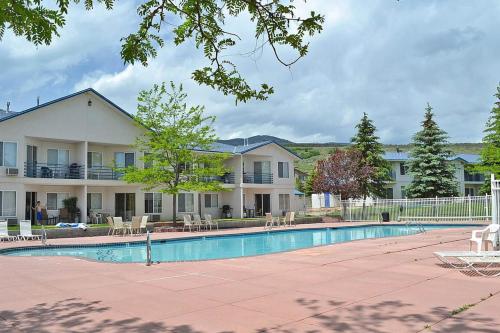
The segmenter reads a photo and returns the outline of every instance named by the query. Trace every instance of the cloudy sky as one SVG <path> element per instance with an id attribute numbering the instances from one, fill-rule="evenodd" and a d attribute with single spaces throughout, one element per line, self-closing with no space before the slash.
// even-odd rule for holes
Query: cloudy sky
<path id="1" fill-rule="evenodd" d="M 241 44 L 231 59 L 239 64 L 242 73 L 253 83 L 267 82 L 275 87 L 276 93 L 266 101 L 235 105 L 234 100 L 208 88 L 199 86 L 190 79 L 193 70 L 206 64 L 200 50 L 196 50 L 192 41 L 176 48 L 170 41 L 148 67 L 124 65 L 119 55 L 121 37 L 136 30 L 138 19 L 133 1 L 118 2 L 112 12 L 99 8 L 88 14 L 81 4 L 72 6 L 66 27 L 52 45 L 35 48 L 20 38 L 14 37 L 8 32 L 0 43 L 0 108 L 5 108 L 6 101 L 11 101 L 11 109 L 18 111 L 35 105 L 37 96 L 44 102 L 89 87 L 94 88 L 131 113 L 135 113 L 137 93 L 155 83 L 173 80 L 184 85 L 192 103 L 205 105 L 208 113 L 217 115 L 216 129 L 221 138 L 246 137 L 259 134 L 267 134 L 302 142 L 348 141 L 354 132 L 354 126 L 365 111 L 375 122 L 384 143 L 406 143 L 418 128 L 428 101 L 434 108 L 438 123 L 449 133 L 451 142 L 477 142 L 481 140 L 484 125 L 495 99 L 493 95 L 500 80 L 500 0 L 418 0 L 381 0 L 361 1 L 313 0 L 304 5 L 296 1 L 301 10 L 317 10 L 326 16 L 324 31 L 311 40 L 310 53 L 290 69 L 280 66 L 268 49 L 250 57 L 237 54 L 252 50 L 255 41 L 250 39 Z M 229 23 L 229 28 L 248 37 L 253 27 L 249 21 L 241 21 Z"/>

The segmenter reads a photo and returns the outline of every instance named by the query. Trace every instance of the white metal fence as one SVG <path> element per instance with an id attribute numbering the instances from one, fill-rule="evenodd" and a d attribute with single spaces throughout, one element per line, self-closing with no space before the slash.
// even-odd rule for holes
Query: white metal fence
<path id="1" fill-rule="evenodd" d="M 376 199 L 363 201 L 362 199 L 356 200 L 342 200 L 341 205 L 341 213 L 344 220 L 349 221 L 381 221 L 383 213 L 388 215 L 390 221 L 490 221 L 492 218 L 492 196 L 481 196 L 454 197 L 442 198 L 402 199 Z M 500 194 L 496 193 L 496 207 L 500 207 Z M 499 187 L 497 191 L 500 191 L 500 181 L 497 181 Z"/>

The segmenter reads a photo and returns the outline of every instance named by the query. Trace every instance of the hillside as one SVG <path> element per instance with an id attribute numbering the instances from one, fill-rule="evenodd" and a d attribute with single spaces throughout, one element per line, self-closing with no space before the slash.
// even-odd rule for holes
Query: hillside
<path id="1" fill-rule="evenodd" d="M 317 161 L 325 158 L 336 149 L 340 148 L 341 149 L 350 146 L 350 143 L 338 143 L 334 142 L 322 143 L 298 143 L 285 139 L 277 137 L 265 135 L 258 135 L 247 138 L 249 144 L 266 141 L 274 141 L 292 150 L 302 157 L 302 160 L 296 162 L 296 166 L 300 171 L 308 172 L 312 170 L 316 162 Z M 448 145 L 452 151 L 456 153 L 479 154 L 482 147 L 482 143 L 452 143 Z M 404 152 L 411 150 L 411 144 L 384 144 L 384 149 L 389 152 L 398 150 Z M 244 138 L 234 138 L 236 139 L 219 140 L 219 142 L 232 145 L 244 145 Z"/>

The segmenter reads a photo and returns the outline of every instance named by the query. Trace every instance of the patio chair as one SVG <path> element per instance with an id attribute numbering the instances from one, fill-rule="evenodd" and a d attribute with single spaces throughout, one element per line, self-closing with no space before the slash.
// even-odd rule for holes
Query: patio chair
<path id="1" fill-rule="evenodd" d="M 113 218 L 109 216 L 108 217 L 107 215 L 106 220 L 109 226 L 108 236 L 112 233 L 114 233 L 114 225 Z"/>
<path id="2" fill-rule="evenodd" d="M 441 261 L 450 267 L 461 270 L 471 270 L 479 275 L 487 277 L 495 277 L 500 276 L 500 272 L 498 269 L 500 266 L 500 251 L 484 251 L 480 252 L 470 251 L 445 251 L 441 252 L 434 252 L 435 256 Z M 493 267 L 497 268 L 496 270 L 492 271 L 488 274 L 488 269 Z"/>
<path id="3" fill-rule="evenodd" d="M 127 225 L 126 228 L 127 229 L 129 230 L 131 235 L 135 232 L 137 233 L 135 234 L 139 234 L 142 218 L 141 216 L 134 216 L 133 215 L 131 224 Z"/>
<path id="4" fill-rule="evenodd" d="M 6 240 L 10 241 L 12 240 L 16 240 L 17 238 L 16 236 L 12 236 L 8 234 L 8 228 L 7 221 L 3 220 L 1 220 L 0 223 L 0 241 Z"/>
<path id="5" fill-rule="evenodd" d="M 205 219 L 205 222 L 207 227 L 210 227 L 210 230 L 212 230 L 212 227 L 215 226 L 219 231 L 219 228 L 217 220 L 212 220 L 212 216 L 210 214 L 206 214 L 204 215 Z"/>
<path id="6" fill-rule="evenodd" d="M 469 250 L 471 250 L 474 242 L 477 248 L 477 252 L 481 252 L 483 243 L 485 246 L 485 250 L 488 251 L 488 243 L 491 243 L 493 248 L 494 247 L 496 240 L 500 227 L 498 224 L 492 224 L 481 230 L 474 230 L 469 241 Z"/>
<path id="7" fill-rule="evenodd" d="M 17 237 L 27 241 L 28 239 L 33 240 L 37 240 L 35 239 L 41 240 L 41 235 L 34 235 L 32 234 L 31 221 L 29 220 L 22 220 L 19 222 L 20 230 L 20 235 Z"/>
<path id="8" fill-rule="evenodd" d="M 205 223 L 201 220 L 201 216 L 199 214 L 195 214 L 194 217 L 194 225 L 198 227 L 199 231 L 200 230 L 207 227 Z"/>
<path id="9" fill-rule="evenodd" d="M 114 235 L 116 231 L 121 231 L 123 236 L 125 233 L 125 228 L 122 217 L 120 216 L 118 217 L 113 217 L 113 235 Z"/>
<path id="10" fill-rule="evenodd" d="M 265 214 L 266 218 L 266 222 L 264 228 L 269 228 L 270 230 L 273 226 L 275 222 L 275 218 L 273 217 L 271 213 L 267 213 Z M 277 225 L 279 226 L 279 219 L 278 217 Z"/>
<path id="11" fill-rule="evenodd" d="M 145 215 L 147 216 L 142 216 L 139 228 L 139 233 L 143 233 L 143 229 L 145 232 L 147 229 L 147 224 L 149 217 L 149 216 Z"/>
<path id="12" fill-rule="evenodd" d="M 196 226 L 191 219 L 191 215 L 187 214 L 183 216 L 184 221 L 183 230 L 182 228 L 183 232 L 187 226 L 188 227 L 190 232 L 191 232 L 193 227 L 197 228 L 196 227 Z"/>
<path id="13" fill-rule="evenodd" d="M 290 213 L 290 221 L 289 219 L 290 226 L 296 226 L 295 221 L 295 213 L 296 212 L 292 211 Z"/>
<path id="14" fill-rule="evenodd" d="M 477 252 L 481 252 L 482 247 L 484 243 L 484 249 L 488 252 L 488 243 L 491 243 L 491 246 L 494 247 L 495 243 L 500 227 L 498 224 L 491 224 L 485 228 L 481 230 L 476 230 L 472 231 L 472 235 L 469 241 L 469 250 L 472 250 L 472 244 L 475 243 L 477 248 Z"/>
<path id="15" fill-rule="evenodd" d="M 281 225 L 281 223 L 280 223 L 281 221 L 284 227 L 285 227 L 290 224 L 290 212 L 286 212 L 284 217 L 280 222 L 279 216 L 278 219 L 278 225 Z"/>

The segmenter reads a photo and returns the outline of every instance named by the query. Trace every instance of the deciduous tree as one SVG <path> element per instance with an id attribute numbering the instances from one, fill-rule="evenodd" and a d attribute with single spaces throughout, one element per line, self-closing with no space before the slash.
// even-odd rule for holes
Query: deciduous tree
<path id="1" fill-rule="evenodd" d="M 138 109 L 136 117 L 137 124 L 145 129 L 144 134 L 136 139 L 136 150 L 145 152 L 143 160 L 146 167 L 140 168 L 135 166 L 124 169 L 123 179 L 128 182 L 142 184 L 145 190 L 153 190 L 172 195 L 173 217 L 174 224 L 176 223 L 177 195 L 184 191 L 191 192 L 220 191 L 224 190 L 217 176 L 222 177 L 229 171 L 223 164 L 226 154 L 212 153 L 208 152 L 217 138 L 212 127 L 215 118 L 211 116 L 204 116 L 202 106 L 196 106 L 188 107 L 185 101 L 187 97 L 181 86 L 178 88 L 171 82 L 169 91 L 164 83 L 160 85 L 154 85 L 152 89 L 141 91 L 138 98 Z"/>
<path id="2" fill-rule="evenodd" d="M 358 198 L 363 196 L 363 185 L 369 178 L 373 176 L 374 169 L 363 162 L 363 158 L 360 152 L 354 149 L 340 150 L 340 149 L 329 155 L 327 159 L 318 161 L 315 170 L 316 175 L 314 179 L 313 189 L 315 193 L 328 192 L 334 194 L 340 194 L 342 198 Z"/>
<path id="3" fill-rule="evenodd" d="M 137 9 L 140 21 L 137 31 L 122 38 L 121 56 L 125 63 L 133 64 L 138 62 L 146 66 L 151 58 L 157 57 L 157 49 L 165 45 L 164 36 L 172 36 L 173 44 L 178 45 L 186 42 L 202 50 L 208 63 L 205 67 L 193 70 L 192 77 L 197 82 L 218 90 L 227 95 L 234 95 L 237 102 L 252 99 L 264 100 L 273 92 L 273 88 L 264 83 L 257 89 L 251 87 L 228 56 L 235 53 L 234 47 L 246 37 L 238 35 L 236 31 L 228 31 L 227 21 L 234 19 L 240 20 L 242 24 L 249 22 L 255 24 L 255 32 L 252 38 L 256 39 L 255 48 L 248 53 L 258 52 L 261 48 L 270 47 L 278 62 L 285 66 L 290 66 L 308 53 L 309 37 L 321 32 L 325 17 L 312 10 L 299 16 L 298 10 L 293 1 L 275 0 L 142 0 Z M 59 0 L 55 2 L 44 0 L 9 0 L 0 2 L 0 41 L 6 29 L 11 30 L 15 35 L 24 37 L 35 45 L 50 44 L 55 36 L 59 36 L 59 30 L 64 26 L 71 2 L 78 3 L 80 0 Z M 101 3 L 111 11 L 116 0 L 84 0 L 86 10 L 91 10 L 96 3 Z M 166 29 L 171 29 L 170 33 Z"/>

